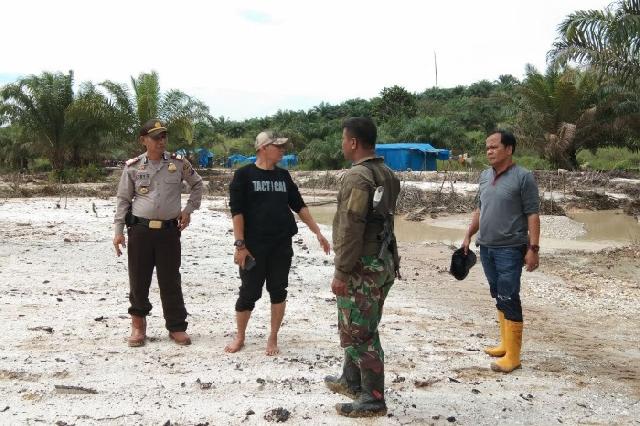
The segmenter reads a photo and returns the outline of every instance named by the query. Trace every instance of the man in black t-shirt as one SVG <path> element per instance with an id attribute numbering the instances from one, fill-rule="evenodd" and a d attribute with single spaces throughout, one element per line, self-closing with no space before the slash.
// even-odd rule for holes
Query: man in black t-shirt
<path id="1" fill-rule="evenodd" d="M 256 163 L 247 165 L 237 170 L 230 185 L 230 203 L 235 241 L 234 262 L 239 265 L 241 282 L 239 294 L 235 307 L 236 313 L 237 333 L 234 339 L 225 347 L 225 352 L 238 352 L 244 345 L 246 328 L 256 301 L 261 297 L 262 287 L 265 282 L 271 301 L 271 329 L 266 348 L 266 354 L 271 356 L 279 353 L 277 336 L 285 311 L 289 271 L 293 254 L 291 237 L 298 231 L 292 210 L 296 212 L 300 218 L 316 236 L 325 253 L 329 254 L 330 246 L 310 213 L 288 171 L 275 166 L 282 158 L 289 143 L 287 138 L 278 138 L 270 131 L 263 131 L 257 137 L 255 143 L 257 154 Z"/>

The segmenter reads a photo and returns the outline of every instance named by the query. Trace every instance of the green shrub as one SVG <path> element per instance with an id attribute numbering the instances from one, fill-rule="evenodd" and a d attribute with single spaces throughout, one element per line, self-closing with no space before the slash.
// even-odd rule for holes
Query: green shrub
<path id="1" fill-rule="evenodd" d="M 581 168 L 597 170 L 640 170 L 640 152 L 635 152 L 631 151 L 627 148 L 609 147 L 598 149 L 595 154 L 588 150 L 582 150 L 578 152 L 577 157 L 578 162 Z"/>
<path id="2" fill-rule="evenodd" d="M 58 171 L 54 170 L 48 173 L 48 180 L 51 182 L 74 183 L 89 182 L 98 182 L 103 181 L 106 176 L 105 170 L 102 168 L 94 164 L 90 164 L 86 166 L 77 168 L 69 168 Z"/>
<path id="3" fill-rule="evenodd" d="M 47 172 L 51 170 L 51 164 L 49 160 L 50 159 L 42 158 L 36 158 L 34 159 L 33 159 L 30 166 L 30 170 L 33 172 Z"/>
<path id="4" fill-rule="evenodd" d="M 552 169 L 551 164 L 546 160 L 542 158 L 532 155 L 523 155 L 521 156 L 514 156 L 514 162 L 519 165 L 529 170 L 548 170 Z"/>

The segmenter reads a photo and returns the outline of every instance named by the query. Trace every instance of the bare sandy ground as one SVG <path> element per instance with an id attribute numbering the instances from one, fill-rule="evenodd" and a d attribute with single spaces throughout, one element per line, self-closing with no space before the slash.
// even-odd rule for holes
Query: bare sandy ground
<path id="1" fill-rule="evenodd" d="M 385 392 L 390 414 L 386 418 L 356 421 L 336 416 L 333 405 L 345 399 L 326 390 L 321 379 L 340 369 L 341 356 L 336 327 L 335 300 L 329 289 L 333 258 L 323 255 L 306 227 L 296 239 L 294 264 L 290 278 L 288 312 L 281 333 L 281 354 L 275 358 L 264 355 L 268 323 L 268 296 L 258 303 L 249 327 L 247 346 L 239 354 L 225 354 L 222 349 L 234 331 L 233 310 L 239 280 L 232 259 L 231 223 L 220 200 L 206 200 L 183 237 L 183 284 L 194 345 L 180 348 L 171 342 L 163 325 L 157 283 L 152 284 L 153 313 L 149 321 L 150 342 L 143 348 L 127 348 L 125 338 L 128 333 L 126 257 L 116 258 L 111 245 L 114 200 L 77 198 L 57 207 L 58 198 L 9 199 L 0 205 L 0 231 L 5 239 L 0 247 L 0 320 L 4 325 L 0 343 L 0 424 L 208 424 L 269 424 L 269 411 L 280 407 L 289 411 L 288 424 L 319 424 L 640 424 L 640 321 L 638 315 L 640 252 L 617 248 L 605 253 L 543 252 L 541 269 L 524 275 L 522 294 L 526 320 L 522 369 L 508 375 L 493 373 L 481 348 L 494 343 L 497 333 L 495 313 L 479 264 L 463 282 L 455 281 L 447 272 L 451 249 L 443 244 L 403 243 L 403 279 L 396 282 L 387 302 L 381 330 L 387 368 Z"/>

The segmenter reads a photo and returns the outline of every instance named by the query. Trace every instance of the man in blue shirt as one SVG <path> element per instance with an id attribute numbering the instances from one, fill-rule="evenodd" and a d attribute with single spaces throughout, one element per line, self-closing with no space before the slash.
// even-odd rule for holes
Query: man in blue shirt
<path id="1" fill-rule="evenodd" d="M 473 235 L 479 231 L 476 244 L 480 246 L 480 256 L 484 271 L 490 286 L 491 295 L 496 301 L 500 326 L 501 341 L 498 346 L 485 349 L 486 353 L 499 359 L 490 365 L 493 370 L 508 373 L 521 366 L 520 355 L 522 340 L 523 320 L 520 296 L 520 282 L 523 264 L 529 272 L 535 270 L 539 264 L 539 240 L 540 228 L 538 188 L 532 173 L 514 163 L 512 158 L 516 145 L 516 139 L 512 133 L 500 129 L 486 138 L 486 149 L 488 161 L 492 167 L 483 171 L 479 180 L 479 199 L 463 242 L 466 253 Z"/>

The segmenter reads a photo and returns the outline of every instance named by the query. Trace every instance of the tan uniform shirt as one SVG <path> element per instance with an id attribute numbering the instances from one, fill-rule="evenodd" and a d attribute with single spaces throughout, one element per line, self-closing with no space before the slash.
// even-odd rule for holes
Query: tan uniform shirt
<path id="1" fill-rule="evenodd" d="M 203 189 L 202 178 L 196 173 L 191 164 L 180 156 L 165 152 L 157 164 L 148 159 L 146 153 L 128 161 L 122 173 L 117 192 L 117 206 L 114 221 L 114 227 L 115 235 L 123 234 L 126 213 L 131 206 L 133 215 L 147 219 L 168 220 L 178 218 L 181 212 L 181 192 L 183 179 L 190 187 L 190 196 L 184 209 L 186 213 L 191 213 L 200 207 Z"/>
<path id="2" fill-rule="evenodd" d="M 344 175 L 337 199 L 337 211 L 333 221 L 333 241 L 335 270 L 334 277 L 346 282 L 350 274 L 359 258 L 368 255 L 377 255 L 382 245 L 377 236 L 382 232 L 383 224 L 379 222 L 370 221 L 373 207 L 373 195 L 377 184 L 385 187 L 385 191 L 389 191 L 385 200 L 389 205 L 385 208 L 391 212 L 395 212 L 395 205 L 400 188 L 399 181 L 388 167 L 384 165 L 383 158 L 367 157 L 354 164 Z M 368 160 L 373 166 L 375 173 L 362 164 Z M 376 174 L 375 181 L 372 173 Z"/>

